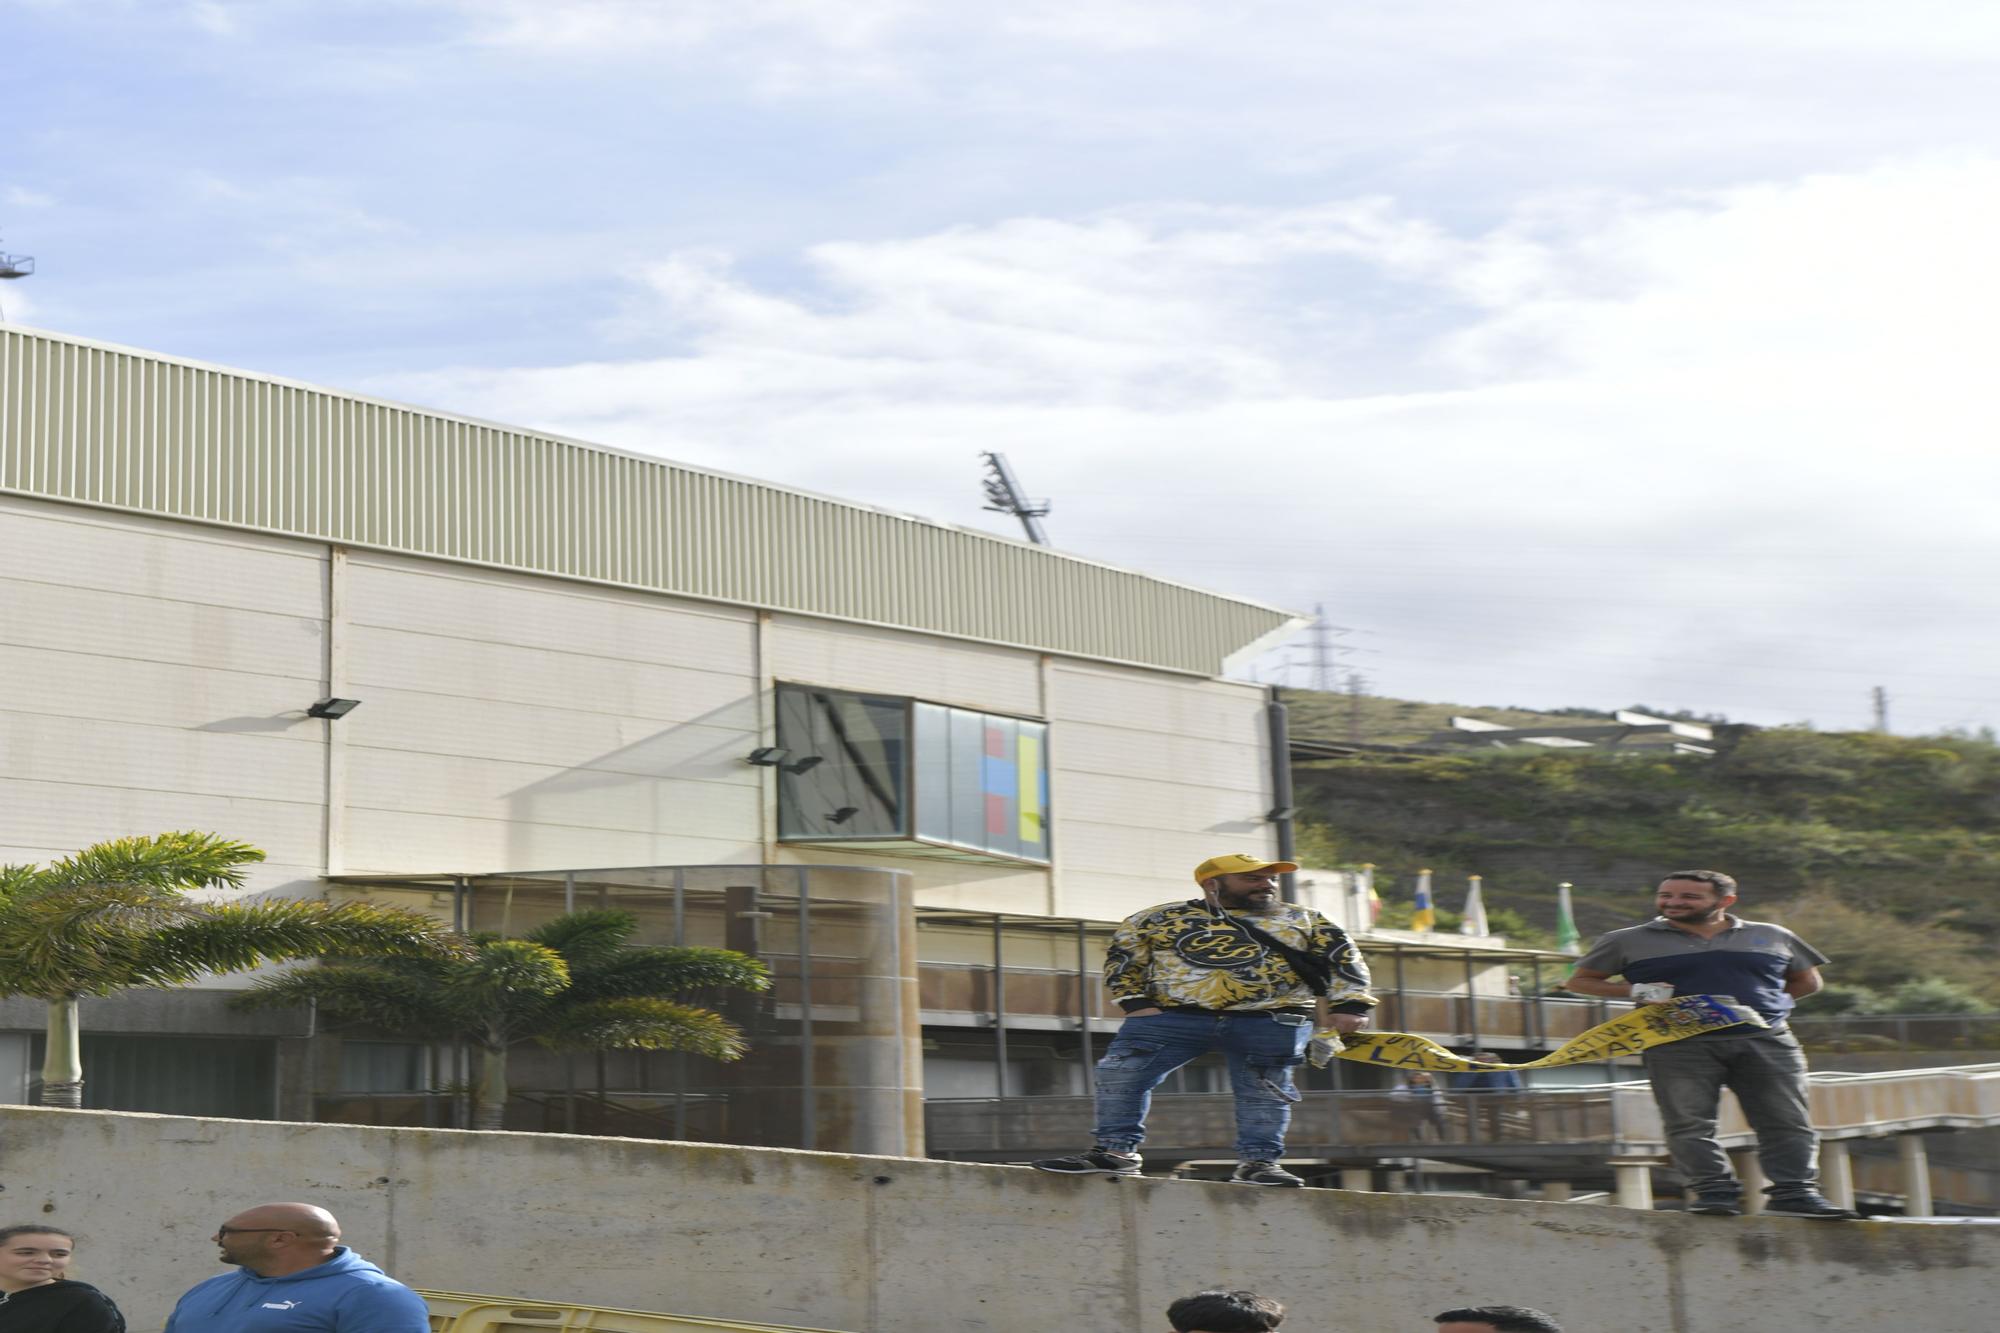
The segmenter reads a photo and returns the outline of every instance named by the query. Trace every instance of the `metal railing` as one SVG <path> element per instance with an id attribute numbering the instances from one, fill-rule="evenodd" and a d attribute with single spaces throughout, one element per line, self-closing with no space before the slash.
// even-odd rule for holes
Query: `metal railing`
<path id="1" fill-rule="evenodd" d="M 1618 1140 L 1618 1102 L 1607 1088 L 1553 1091 L 1305 1092 L 1295 1107 L 1287 1144 L 1291 1153 L 1303 1156 L 1459 1155 L 1522 1149 L 1539 1154 L 1567 1145 L 1602 1145 L 1605 1149 Z M 1090 1140 L 1093 1117 L 1092 1099 L 1085 1097 L 936 1099 L 926 1103 L 927 1146 L 932 1155 L 979 1160 L 1010 1160 Z M 1230 1156 L 1235 1138 L 1234 1098 L 1225 1093 L 1155 1095 L 1148 1120 L 1147 1154 L 1168 1159 Z"/>
<path id="2" fill-rule="evenodd" d="M 1952 1014 L 1814 1015 L 1809 1012 L 1792 1017 L 1789 1024 L 1808 1050 L 1835 1052 L 1865 1052 L 1879 1050 L 1933 1050 L 2000 1051 L 2000 1014 Z"/>
<path id="3" fill-rule="evenodd" d="M 503 1110 L 503 1130 L 710 1142 L 730 1142 L 729 1097 L 718 1094 L 608 1091 L 514 1091 Z M 315 1121 L 406 1128 L 472 1128 L 472 1113 L 463 1094 L 446 1090 L 404 1093 L 365 1093 L 322 1095 L 315 1099 Z"/>
<path id="4" fill-rule="evenodd" d="M 1549 1155 L 1568 1151 L 1625 1157 L 1663 1154 L 1664 1136 L 1649 1085 L 1641 1080 L 1571 1090 L 1305 1092 L 1296 1107 L 1287 1146 L 1298 1155 L 1490 1155 L 1525 1150 Z M 1808 1079 L 1814 1124 L 1826 1138 L 1857 1138 L 1923 1130 L 2000 1126 L 2000 1064 L 1867 1074 L 1815 1073 Z M 1012 1160 L 1089 1141 L 1094 1117 L 1092 1098 L 1066 1097 L 936 1099 L 926 1103 L 927 1146 L 931 1154 L 980 1160 Z M 1173 1158 L 1228 1155 L 1234 1140 L 1234 1098 L 1225 1093 L 1155 1095 L 1148 1123 L 1147 1153 Z M 1717 1138 L 1726 1147 L 1748 1147 L 1755 1139 L 1732 1095 L 1724 1095 Z"/>

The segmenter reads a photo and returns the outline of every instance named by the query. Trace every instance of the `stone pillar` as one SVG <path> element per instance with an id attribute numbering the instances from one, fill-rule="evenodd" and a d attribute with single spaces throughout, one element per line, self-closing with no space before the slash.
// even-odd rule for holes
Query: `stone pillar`
<path id="1" fill-rule="evenodd" d="M 1406 1170 L 1394 1169 L 1383 1172 L 1383 1179 L 1382 1192 L 1392 1192 L 1396 1193 L 1409 1192 L 1409 1174 Z"/>
<path id="2" fill-rule="evenodd" d="M 887 1156 L 923 1156 L 922 1056 L 914 917 L 906 873 L 858 867 L 788 866 L 746 871 L 763 881 L 723 886 L 726 946 L 765 959 L 773 972 L 773 988 L 763 996 L 732 996 L 725 1011 L 746 1029 L 749 1055 L 711 1076 L 729 1090 L 732 1137 L 747 1144 Z"/>
<path id="3" fill-rule="evenodd" d="M 1928 1217 L 1934 1215 L 1929 1170 L 1927 1146 L 1922 1135 L 1918 1133 L 1904 1133 L 1898 1137 L 1898 1149 L 1901 1171 L 1901 1183 L 1905 1198 L 1904 1215 L 1908 1217 Z"/>
<path id="4" fill-rule="evenodd" d="M 1572 1193 L 1571 1183 L 1567 1181 L 1550 1180 L 1542 1183 L 1540 1191 L 1542 1200 L 1549 1202 L 1565 1202 L 1570 1200 Z"/>
<path id="5" fill-rule="evenodd" d="M 1372 1168 L 1343 1168 L 1340 1172 L 1340 1189 L 1359 1192 L 1372 1192 L 1374 1185 Z"/>
<path id="6" fill-rule="evenodd" d="M 1648 1160 L 1614 1160 L 1612 1164 L 1615 1181 L 1615 1203 L 1619 1206 L 1648 1211 L 1652 1210 L 1654 1201 L 1651 1180 L 1652 1163 Z"/>
<path id="7" fill-rule="evenodd" d="M 1855 1209 L 1855 1203 L 1851 1160 L 1847 1142 L 1843 1140 L 1824 1140 L 1820 1146 L 1820 1175 L 1823 1194 L 1831 1201 L 1844 1208 Z"/>
<path id="8" fill-rule="evenodd" d="M 1766 1197 L 1763 1191 L 1768 1182 L 1763 1172 L 1755 1150 L 1746 1148 L 1730 1151 L 1729 1156 L 1743 1191 L 1742 1202 L 1745 1215 L 1761 1214 L 1765 1209 Z"/>

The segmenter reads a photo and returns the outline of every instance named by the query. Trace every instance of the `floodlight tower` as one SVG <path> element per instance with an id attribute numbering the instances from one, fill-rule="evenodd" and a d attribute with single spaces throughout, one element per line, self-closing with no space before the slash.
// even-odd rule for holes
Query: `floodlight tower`
<path id="1" fill-rule="evenodd" d="M 1014 514 L 1019 519 L 1030 541 L 1036 545 L 1049 546 L 1050 541 L 1040 519 L 1050 511 L 1051 505 L 1047 499 L 1028 500 L 1003 453 L 984 452 L 980 455 L 986 464 L 987 474 L 982 484 L 989 503 L 983 507 L 990 511 Z"/>
<path id="2" fill-rule="evenodd" d="M 10 280 L 23 278 L 32 275 L 35 269 L 35 262 L 32 256 L 8 254 L 0 251 L 0 280 Z M 0 318 L 4 318 L 4 310 L 0 310 Z"/>

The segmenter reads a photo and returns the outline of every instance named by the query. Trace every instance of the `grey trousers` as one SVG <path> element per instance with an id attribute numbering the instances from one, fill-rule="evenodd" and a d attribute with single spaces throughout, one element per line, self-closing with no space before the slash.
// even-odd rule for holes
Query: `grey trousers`
<path id="1" fill-rule="evenodd" d="M 1757 1139 L 1757 1151 L 1772 1199 L 1817 1192 L 1817 1137 L 1811 1125 L 1806 1086 L 1806 1063 L 1798 1042 L 1789 1031 L 1755 1031 L 1742 1036 L 1704 1036 L 1666 1044 L 1644 1052 L 1642 1057 L 1663 1122 L 1671 1158 L 1691 1189 L 1706 1195 L 1740 1196 L 1741 1189 L 1715 1136 L 1721 1088 L 1732 1089 Z"/>

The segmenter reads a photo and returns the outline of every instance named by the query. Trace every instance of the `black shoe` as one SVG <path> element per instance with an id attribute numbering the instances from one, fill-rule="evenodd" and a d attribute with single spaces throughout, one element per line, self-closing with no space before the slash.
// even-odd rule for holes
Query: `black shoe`
<path id="1" fill-rule="evenodd" d="M 1725 1194 L 1700 1194 L 1686 1204 L 1685 1211 L 1691 1215 L 1740 1216 L 1743 1210 L 1738 1196 Z"/>
<path id="2" fill-rule="evenodd" d="M 1051 1173 L 1076 1175 L 1101 1174 L 1116 1176 L 1135 1176 L 1141 1173 L 1142 1159 L 1137 1153 L 1120 1153 L 1098 1148 L 1076 1155 L 1042 1160 L 1031 1163 L 1034 1169 Z"/>
<path id="3" fill-rule="evenodd" d="M 1770 1199 L 1763 1210 L 1768 1214 L 1805 1217 L 1823 1220 L 1856 1220 L 1859 1215 L 1853 1211 L 1842 1207 L 1815 1193 Z"/>
<path id="4" fill-rule="evenodd" d="M 1241 1163 L 1230 1178 L 1233 1183 L 1247 1183 L 1256 1185 L 1292 1188 L 1302 1188 L 1305 1183 L 1302 1178 L 1285 1170 L 1274 1162 L 1253 1160 Z"/>

